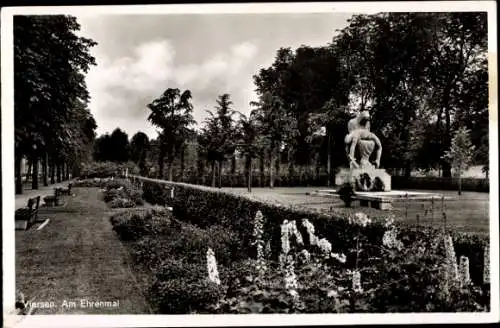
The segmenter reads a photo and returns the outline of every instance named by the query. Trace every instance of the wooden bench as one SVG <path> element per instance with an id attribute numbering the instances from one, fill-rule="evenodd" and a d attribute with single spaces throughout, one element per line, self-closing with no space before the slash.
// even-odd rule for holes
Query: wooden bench
<path id="1" fill-rule="evenodd" d="M 47 206 L 58 206 L 59 204 L 59 195 L 50 195 L 43 198 L 44 202 Z"/>
<path id="2" fill-rule="evenodd" d="M 55 197 L 58 197 L 60 195 L 71 195 L 71 193 L 72 183 L 68 184 L 68 188 L 58 187 L 60 188 L 55 188 Z"/>
<path id="3" fill-rule="evenodd" d="M 16 230 L 27 230 L 36 220 L 38 215 L 38 211 L 40 203 L 40 196 L 36 196 L 38 197 L 30 198 L 28 201 L 27 207 L 18 209 L 15 212 L 15 226 Z"/>

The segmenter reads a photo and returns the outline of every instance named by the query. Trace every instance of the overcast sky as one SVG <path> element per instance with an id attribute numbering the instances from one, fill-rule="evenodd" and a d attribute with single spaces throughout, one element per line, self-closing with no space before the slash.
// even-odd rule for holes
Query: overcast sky
<path id="1" fill-rule="evenodd" d="M 290 47 L 294 49 L 302 45 L 319 46 L 330 42 L 338 29 L 345 27 L 351 14 L 327 13 L 313 14 L 228 14 L 138 15 L 134 16 L 118 15 L 79 17 L 82 35 L 99 42 L 92 50 L 97 62 L 87 76 L 87 83 L 92 98 L 90 107 L 98 125 L 97 133 L 101 135 L 120 127 L 128 133 L 130 138 L 138 131 L 143 131 L 151 137 L 156 137 L 156 130 L 145 120 L 149 113 L 146 105 L 168 88 L 190 89 L 193 95 L 194 116 L 199 125 L 206 116 L 206 109 L 213 110 L 217 96 L 224 93 L 229 93 L 234 104 L 234 109 L 248 114 L 250 101 L 255 100 L 254 86 L 252 76 L 272 63 L 278 47 Z"/>

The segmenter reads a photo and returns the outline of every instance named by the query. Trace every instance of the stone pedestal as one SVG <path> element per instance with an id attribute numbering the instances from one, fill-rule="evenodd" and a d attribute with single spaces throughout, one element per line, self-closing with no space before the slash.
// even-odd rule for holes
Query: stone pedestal
<path id="1" fill-rule="evenodd" d="M 391 177 L 384 169 L 368 168 L 354 168 L 352 169 L 342 168 L 339 173 L 336 174 L 335 179 L 335 184 L 339 186 L 345 183 L 354 182 L 356 186 L 356 191 L 369 191 L 373 189 L 372 186 L 375 182 L 379 178 L 383 185 L 382 190 L 373 190 L 374 191 L 391 191 Z"/>

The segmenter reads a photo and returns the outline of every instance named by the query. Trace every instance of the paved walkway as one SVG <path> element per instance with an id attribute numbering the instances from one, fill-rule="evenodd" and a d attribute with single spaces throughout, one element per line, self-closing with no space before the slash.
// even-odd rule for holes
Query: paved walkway
<path id="1" fill-rule="evenodd" d="M 54 194 L 54 188 L 61 187 L 67 187 L 71 180 L 65 181 L 60 183 L 50 184 L 47 186 L 43 186 L 43 182 L 39 184 L 39 190 L 33 190 L 29 188 L 23 190 L 23 194 L 15 195 L 15 209 L 21 208 L 26 206 L 29 198 L 32 198 L 40 195 L 42 199 L 46 196 Z"/>
<path id="2" fill-rule="evenodd" d="M 141 278 L 130 269 L 131 257 L 112 228 L 110 217 L 115 211 L 110 210 L 102 200 L 98 188 L 75 188 L 75 196 L 62 196 L 67 203 L 64 207 L 42 208 L 39 213 L 39 217 L 51 219 L 41 231 L 35 227 L 25 231 L 16 231 L 15 239 L 16 245 L 16 288 L 24 292 L 27 301 L 35 297 L 35 302 L 49 302 L 49 308 L 38 308 L 35 314 L 150 314 L 144 295 L 145 287 L 140 284 Z M 104 302 L 95 306 L 93 302 Z"/>

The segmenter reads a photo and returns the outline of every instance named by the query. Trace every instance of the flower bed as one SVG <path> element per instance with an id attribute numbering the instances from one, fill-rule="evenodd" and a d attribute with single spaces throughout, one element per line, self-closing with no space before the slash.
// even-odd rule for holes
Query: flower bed
<path id="1" fill-rule="evenodd" d="M 426 239 L 424 233 L 418 233 L 413 241 L 402 238 L 397 227 L 386 220 L 384 226 L 385 232 L 377 245 L 368 245 L 365 237 L 358 233 L 355 238 L 355 246 L 346 253 L 339 253 L 326 238 L 319 238 L 310 220 L 284 221 L 280 228 L 280 253 L 277 260 L 272 260 L 270 242 L 265 239 L 264 229 L 267 220 L 259 211 L 252 222 L 253 228 L 252 232 L 254 256 L 245 253 L 239 246 L 241 240 L 237 234 L 217 225 L 204 228 L 177 220 L 168 212 L 130 210 L 134 212 L 116 214 L 110 221 L 122 240 L 129 242 L 136 262 L 148 269 L 153 278 L 148 291 L 149 297 L 157 313 L 170 314 L 201 313 L 310 313 L 483 311 L 489 304 L 489 297 L 484 284 L 478 286 L 471 283 L 466 264 L 460 267 L 452 265 L 456 256 L 450 243 L 444 243 L 442 234 Z M 362 215 L 351 218 L 351 223 L 359 232 L 362 227 L 370 224 L 370 219 Z M 369 252 L 369 258 L 362 255 Z"/>
<path id="2" fill-rule="evenodd" d="M 144 201 L 142 197 L 142 191 L 133 186 L 128 180 L 124 179 L 114 179 L 107 182 L 105 186 L 104 193 L 104 201 L 112 208 L 127 208 L 134 207 L 137 205 L 143 205 Z"/>
<path id="3" fill-rule="evenodd" d="M 489 306 L 489 283 L 484 268 L 484 254 L 488 244 L 485 237 L 457 234 L 451 236 L 443 231 L 421 230 L 392 224 L 390 218 L 369 218 L 361 214 L 349 217 L 322 214 L 282 206 L 222 192 L 204 187 L 148 180 L 144 182 L 144 197 L 149 202 L 173 206 L 174 213 L 122 215 L 121 219 L 115 218 L 111 221 L 122 239 L 133 240 L 133 252 L 138 263 L 147 267 L 155 278 L 150 290 L 151 299 L 159 313 L 252 313 L 395 312 L 483 311 Z"/>
<path id="4" fill-rule="evenodd" d="M 323 213 L 298 207 L 286 206 L 279 203 L 267 202 L 260 199 L 254 199 L 244 195 L 237 195 L 217 189 L 201 186 L 157 180 L 141 178 L 143 182 L 143 197 L 148 203 L 172 206 L 176 218 L 204 227 L 215 224 L 223 226 L 238 233 L 242 239 L 242 247 L 251 255 L 255 255 L 252 245 L 253 218 L 259 209 L 267 219 L 264 229 L 265 239 L 270 239 L 273 259 L 277 259 L 280 252 L 280 225 L 285 218 L 291 221 L 299 221 L 307 218 L 314 226 L 320 238 L 325 238 L 332 243 L 332 247 L 340 252 L 346 252 L 352 248 L 356 235 L 361 232 L 369 245 L 378 245 L 385 231 L 384 218 L 372 218 L 372 223 L 368 226 L 354 229 L 353 225 L 349 223 L 349 215 L 342 213 Z M 468 233 L 450 232 L 457 250 L 457 256 L 465 256 L 470 259 L 471 275 L 474 282 L 482 282 L 484 247 L 489 244 L 489 237 Z M 419 232 L 413 227 L 408 227 L 399 222 L 398 227 L 402 236 L 410 240 L 414 240 L 419 236 L 433 235 L 440 232 L 429 229 Z M 300 232 L 305 233 L 303 228 L 299 226 Z M 174 197 L 172 198 L 172 188 Z"/>

